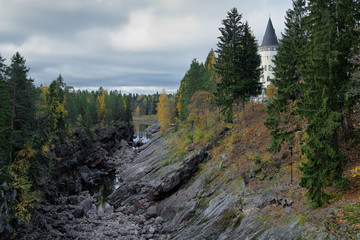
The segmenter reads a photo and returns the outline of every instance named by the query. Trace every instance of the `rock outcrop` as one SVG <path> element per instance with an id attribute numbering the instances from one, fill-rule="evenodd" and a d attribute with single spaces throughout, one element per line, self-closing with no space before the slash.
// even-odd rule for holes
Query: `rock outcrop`
<path id="1" fill-rule="evenodd" d="M 187 148 L 188 156 L 183 160 L 169 161 L 171 150 L 167 141 L 162 137 L 155 134 L 154 138 L 137 149 L 133 149 L 129 139 L 120 139 L 110 133 L 104 133 L 99 141 L 85 142 L 82 146 L 87 148 L 89 156 L 79 148 L 77 152 L 82 165 L 76 168 L 76 182 L 62 181 L 63 189 L 54 194 L 52 203 L 48 202 L 41 205 L 36 213 L 33 229 L 28 230 L 27 238 L 66 239 L 254 239 L 295 239 L 304 237 L 306 239 L 321 239 L 334 237 L 323 227 L 304 221 L 304 217 L 295 213 L 298 202 L 283 193 L 294 187 L 289 184 L 271 185 L 265 189 L 255 189 L 248 187 L 249 179 L 240 176 L 223 176 L 226 181 L 216 181 L 214 173 L 202 167 L 211 157 L 210 152 L 223 137 L 225 131 L 215 139 L 197 151 L 192 148 Z M 115 171 L 120 181 L 119 187 L 106 198 L 110 205 L 102 209 L 96 208 L 95 200 L 85 188 L 89 185 L 97 184 L 97 179 L 105 177 L 108 171 Z M 279 216 L 286 216 L 286 222 L 274 222 Z M 231 167 L 220 164 L 218 169 Z M 235 186 L 230 185 L 236 177 Z M 100 153 L 91 151 L 100 148 Z M 115 145 L 109 141 L 116 141 Z"/>
<path id="2" fill-rule="evenodd" d="M 282 195 L 283 190 L 290 189 L 292 185 L 269 186 L 269 190 L 265 192 L 261 189 L 254 191 L 246 186 L 244 179 L 240 181 L 236 192 L 219 181 L 213 181 L 211 174 L 205 171 L 199 172 L 199 164 L 212 157 L 209 152 L 223 135 L 219 137 L 196 152 L 192 153 L 183 161 L 166 164 L 169 152 L 168 143 L 161 137 L 155 138 L 139 149 L 139 153 L 132 163 L 120 173 L 123 184 L 108 197 L 108 202 L 118 211 L 127 215 L 141 216 L 147 219 L 155 219 L 160 217 L 163 221 L 161 228 L 157 228 L 163 237 L 170 239 L 282 239 L 286 238 L 293 239 L 303 236 L 311 236 L 311 239 L 322 239 L 332 235 L 324 229 L 308 223 L 304 222 L 301 216 L 297 217 L 292 206 L 296 204 L 294 200 Z M 278 226 L 273 225 L 271 212 L 278 208 L 281 213 L 289 217 L 289 221 Z"/>

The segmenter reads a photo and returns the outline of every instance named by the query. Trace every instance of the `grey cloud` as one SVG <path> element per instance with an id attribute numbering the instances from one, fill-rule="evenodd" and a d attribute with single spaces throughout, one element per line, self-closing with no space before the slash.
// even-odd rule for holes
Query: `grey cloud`
<path id="1" fill-rule="evenodd" d="M 105 88 L 127 86 L 144 91 L 148 87 L 150 92 L 163 87 L 173 90 L 177 89 L 193 58 L 204 61 L 210 49 L 216 47 L 221 21 L 232 7 L 237 7 L 239 11 L 243 13 L 243 21 L 248 20 L 256 38 L 261 42 L 270 12 L 278 38 L 283 28 L 285 11 L 291 6 L 291 1 L 284 1 L 256 0 L 252 1 L 238 0 L 145 0 L 64 0 L 60 1 L 38 0 L 14 0 L 10 1 L 2 1 L 0 9 L 0 54 L 8 60 L 18 50 L 27 60 L 27 65 L 30 69 L 30 76 L 34 78 L 37 85 L 43 84 L 47 85 L 61 73 L 67 84 L 79 88 L 102 86 Z"/>

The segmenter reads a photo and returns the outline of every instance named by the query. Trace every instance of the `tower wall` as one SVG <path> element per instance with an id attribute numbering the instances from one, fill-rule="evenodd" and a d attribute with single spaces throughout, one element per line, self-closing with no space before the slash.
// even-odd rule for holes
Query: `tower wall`
<path id="1" fill-rule="evenodd" d="M 260 79 L 260 81 L 263 85 L 263 89 L 265 89 L 269 86 L 270 82 L 271 81 L 269 80 L 274 78 L 274 73 L 273 69 L 275 65 L 273 62 L 273 60 L 277 54 L 277 48 L 276 46 L 273 46 L 269 47 L 261 47 L 259 48 L 259 52 L 261 56 L 261 68 L 263 69 L 263 73 Z"/>

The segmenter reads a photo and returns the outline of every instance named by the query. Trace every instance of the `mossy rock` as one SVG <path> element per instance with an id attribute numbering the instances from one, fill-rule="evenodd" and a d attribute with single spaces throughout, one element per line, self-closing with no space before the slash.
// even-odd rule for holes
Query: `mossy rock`
<path id="1" fill-rule="evenodd" d="M 226 230 L 229 226 L 233 226 L 234 228 L 238 227 L 241 223 L 241 222 L 244 217 L 244 216 L 240 211 L 238 208 L 234 207 L 234 208 L 228 210 L 224 213 L 220 219 L 216 221 L 216 224 L 220 227 L 221 231 L 226 231 Z"/>

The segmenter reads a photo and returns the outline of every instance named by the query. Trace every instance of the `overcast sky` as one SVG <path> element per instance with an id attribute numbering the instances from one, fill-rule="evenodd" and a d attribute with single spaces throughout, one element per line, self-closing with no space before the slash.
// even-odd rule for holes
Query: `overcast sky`
<path id="1" fill-rule="evenodd" d="M 61 74 L 67 85 L 82 89 L 96 90 L 101 86 L 107 89 L 117 89 L 123 92 L 154 93 L 164 88 L 169 92 L 176 92 L 184 75 L 189 68 L 192 59 L 196 58 L 203 63 L 211 48 L 216 49 L 222 19 L 226 18 L 228 11 L 235 6 L 243 16 L 243 21 L 247 20 L 256 38 L 260 44 L 270 15 L 278 38 L 280 38 L 284 28 L 284 18 L 286 11 L 293 5 L 290 0 L 145 0 L 0 0 L 0 53 L 8 65 L 12 56 L 18 51 L 27 61 L 26 65 L 30 68 L 29 76 L 35 79 L 35 85 L 47 85 Z"/>

